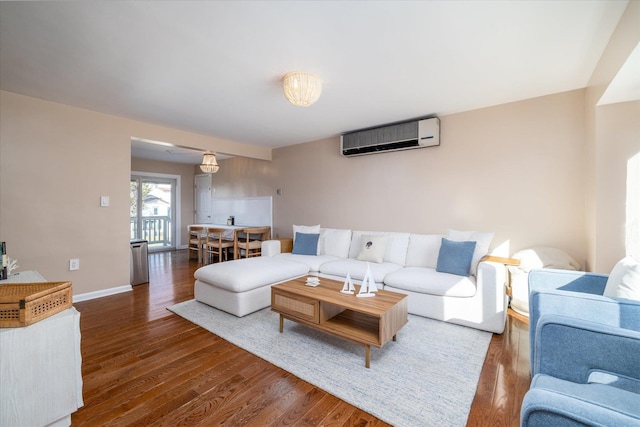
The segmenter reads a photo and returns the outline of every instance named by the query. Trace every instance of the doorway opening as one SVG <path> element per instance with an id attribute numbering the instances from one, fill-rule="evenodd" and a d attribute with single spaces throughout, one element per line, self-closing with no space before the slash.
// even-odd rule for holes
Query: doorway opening
<path id="1" fill-rule="evenodd" d="M 176 249 L 176 208 L 178 181 L 174 176 L 155 174 L 132 173 L 130 184 L 130 239 L 147 239 L 149 251 Z"/>

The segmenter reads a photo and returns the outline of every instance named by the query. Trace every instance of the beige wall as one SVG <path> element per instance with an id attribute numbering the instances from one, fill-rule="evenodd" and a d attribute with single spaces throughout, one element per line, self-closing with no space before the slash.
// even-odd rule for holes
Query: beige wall
<path id="1" fill-rule="evenodd" d="M 291 236 L 291 224 L 320 224 L 324 226 L 368 230 L 402 231 L 424 233 L 446 233 L 448 228 L 496 232 L 494 246 L 509 243 L 509 253 L 535 245 L 546 245 L 562 248 L 583 262 L 585 257 L 584 226 L 584 158 L 583 130 L 584 94 L 579 90 L 530 100 L 441 117 L 441 146 L 421 149 L 345 158 L 339 154 L 339 137 L 273 150 L 273 168 L 260 165 L 264 173 L 257 190 L 244 191 L 245 195 L 272 195 L 274 199 L 274 233 L 281 236 Z M 234 184 L 235 174 L 214 176 L 220 189 Z M 281 188 L 282 196 L 276 195 L 276 188 Z M 223 163 L 220 171 L 229 169 Z"/>
<path id="2" fill-rule="evenodd" d="M 24 96 L 0 90 L 0 241 L 7 241 L 9 256 L 18 260 L 20 270 L 37 270 L 51 281 L 71 280 L 73 285 L 74 296 L 129 285 L 129 183 L 131 167 L 130 143 L 131 137 L 170 142 L 181 145 L 264 159 L 271 159 L 270 150 L 108 115 Z M 68 268 L 70 258 L 80 258 L 80 270 L 71 272 Z M 102 195 L 110 196 L 110 207 L 100 208 L 100 199 Z"/>
<path id="3" fill-rule="evenodd" d="M 129 284 L 129 205 L 128 186 L 130 166 L 130 140 L 116 120 L 101 114 L 4 92 L 0 96 L 0 239 L 6 241 L 8 256 L 17 259 L 21 270 L 37 270 L 50 281 L 72 280 L 74 295 Z M 80 258 L 80 271 L 68 271 L 70 258 Z M 110 197 L 110 206 L 101 208 L 99 198 L 104 195 Z"/>
<path id="4" fill-rule="evenodd" d="M 181 236 L 177 245 L 187 246 L 188 242 L 188 235 L 186 231 L 187 224 L 193 224 L 194 218 L 194 169 L 192 165 L 137 158 L 131 158 L 131 170 L 134 171 L 160 174 L 177 175 L 181 177 L 180 200 L 180 223 L 176 223 L 177 236 Z"/>

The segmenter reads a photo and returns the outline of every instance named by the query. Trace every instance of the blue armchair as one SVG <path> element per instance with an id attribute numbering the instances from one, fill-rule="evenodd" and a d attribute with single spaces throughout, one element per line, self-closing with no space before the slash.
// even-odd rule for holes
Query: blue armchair
<path id="1" fill-rule="evenodd" d="M 640 301 L 607 297 L 603 295 L 608 276 L 600 274 L 565 270 L 542 269 L 544 270 L 532 270 L 529 275 L 529 300 L 530 316 L 529 329 L 531 373 L 533 377 L 537 373 L 534 366 L 534 362 L 536 358 L 536 332 L 541 317 L 550 314 L 585 320 L 610 326 L 633 330 L 640 331 Z"/>
<path id="2" fill-rule="evenodd" d="M 608 276 L 590 273 L 559 270 L 534 270 L 529 275 L 530 299 L 530 341 L 532 384 L 523 401 L 521 412 L 521 426 L 572 426 L 576 425 L 611 426 L 640 426 L 640 302 L 631 300 L 605 297 L 603 293 Z"/>

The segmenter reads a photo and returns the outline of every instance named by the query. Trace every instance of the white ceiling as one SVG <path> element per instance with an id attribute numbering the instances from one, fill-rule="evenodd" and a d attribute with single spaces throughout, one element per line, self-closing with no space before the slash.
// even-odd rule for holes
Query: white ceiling
<path id="1" fill-rule="evenodd" d="M 430 1 L 296 1 L 28 2 L 0 2 L 0 89 L 225 139 L 268 147 L 278 147 L 331 137 L 350 130 L 433 114 L 443 115 L 585 87 L 592 72 L 628 2 L 624 1 Z M 295 70 L 312 71 L 324 80 L 323 93 L 316 105 L 306 108 L 294 107 L 284 99 L 279 81 L 284 73 Z"/>

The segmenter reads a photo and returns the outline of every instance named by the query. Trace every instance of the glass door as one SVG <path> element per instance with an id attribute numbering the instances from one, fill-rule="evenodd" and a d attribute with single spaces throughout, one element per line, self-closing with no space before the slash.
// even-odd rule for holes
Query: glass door
<path id="1" fill-rule="evenodd" d="M 175 194 L 176 180 L 174 179 L 132 175 L 130 183 L 130 239 L 143 239 L 148 241 L 148 247 L 150 251 L 155 250 L 172 249 L 176 247 L 174 239 L 175 233 Z"/>

